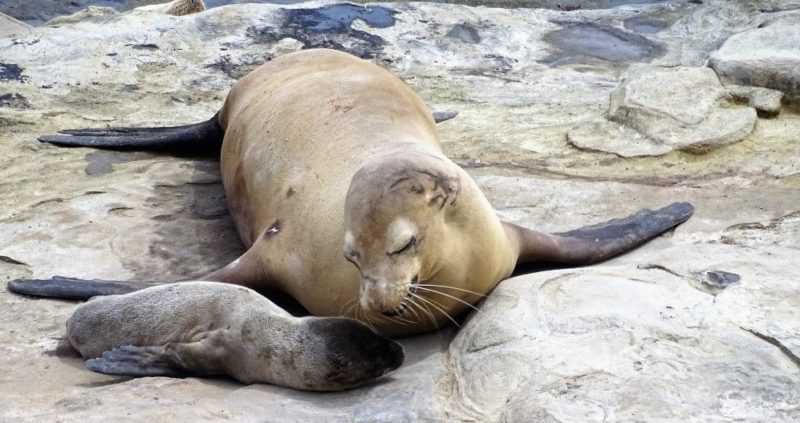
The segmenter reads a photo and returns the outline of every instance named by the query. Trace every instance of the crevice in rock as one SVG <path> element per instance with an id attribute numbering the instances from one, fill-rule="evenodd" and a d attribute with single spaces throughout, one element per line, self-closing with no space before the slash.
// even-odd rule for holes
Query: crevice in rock
<path id="1" fill-rule="evenodd" d="M 656 264 L 646 264 L 637 266 L 638 269 L 643 270 L 660 270 L 681 278 L 687 278 L 687 277 L 672 270 L 664 266 Z"/>
<path id="2" fill-rule="evenodd" d="M 789 348 L 779 340 L 775 338 L 751 329 L 740 327 L 740 329 L 748 332 L 762 340 L 767 342 L 772 345 L 776 347 L 790 360 L 797 366 L 798 370 L 800 370 L 800 358 Z"/>
<path id="3" fill-rule="evenodd" d="M 759 222 L 751 222 L 735 224 L 727 227 L 724 231 L 737 230 L 755 229 L 759 230 L 770 229 L 774 229 L 781 225 L 785 220 L 796 218 L 800 218 L 800 210 L 789 213 L 783 216 L 773 219 L 769 220 L 766 224 Z"/>
<path id="4" fill-rule="evenodd" d="M 6 263 L 14 265 L 20 265 L 29 267 L 31 266 L 26 263 L 22 262 L 7 256 L 4 256 L 0 255 L 0 262 Z"/>

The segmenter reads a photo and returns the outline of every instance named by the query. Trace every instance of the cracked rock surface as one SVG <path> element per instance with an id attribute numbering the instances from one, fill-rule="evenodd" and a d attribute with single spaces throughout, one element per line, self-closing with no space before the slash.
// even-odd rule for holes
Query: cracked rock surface
<path id="1" fill-rule="evenodd" d="M 702 2 L 673 1 L 568 11 L 549 9 L 496 9 L 432 3 L 381 3 L 365 7 L 318 2 L 293 5 L 237 4 L 182 17 L 94 8 L 0 38 L 0 403 L 0 421 L 162 421 L 189 420 L 406 422 L 411 421 L 800 421 L 800 189 L 800 109 L 792 96 L 798 75 L 774 60 L 791 57 L 797 43 L 744 42 L 739 39 L 792 21 L 791 2 L 710 0 Z M 120 378 L 91 373 L 59 341 L 75 302 L 23 298 L 4 292 L 7 280 L 58 275 L 86 278 L 172 281 L 190 278 L 223 266 L 243 252 L 229 218 L 215 158 L 61 148 L 40 144 L 35 137 L 64 128 L 185 124 L 209 119 L 218 109 L 233 81 L 275 56 L 307 47 L 334 47 L 364 57 L 399 74 L 435 111 L 458 110 L 458 117 L 438 125 L 446 153 L 473 175 L 503 219 L 538 230 L 560 232 L 684 200 L 695 204 L 695 215 L 680 227 L 627 254 L 594 266 L 575 269 L 543 268 L 505 281 L 456 327 L 403 340 L 407 362 L 391 376 L 356 390 L 329 394 L 304 393 L 266 385 L 245 386 L 223 378 Z M 777 86 L 731 76 L 781 70 Z M 724 138 L 725 142 L 686 151 L 681 142 Z M 748 114 L 723 125 L 708 124 L 709 115 Z M 577 147 L 568 135 L 589 122 L 598 126 L 580 133 L 586 145 Z M 742 137 L 729 135 L 737 127 L 747 128 Z M 596 7 L 631 3 L 606 1 Z"/>

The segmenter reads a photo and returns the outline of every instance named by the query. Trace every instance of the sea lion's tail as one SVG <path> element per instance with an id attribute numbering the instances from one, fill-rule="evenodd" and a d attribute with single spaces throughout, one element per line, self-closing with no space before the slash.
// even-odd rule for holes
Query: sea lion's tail
<path id="1" fill-rule="evenodd" d="M 18 279 L 10 281 L 7 285 L 7 290 L 14 293 L 38 297 L 55 298 L 75 300 L 85 300 L 95 296 L 124 294 L 146 288 L 152 285 L 128 282 L 99 280 L 87 280 L 55 276 L 50 279 L 41 280 L 31 279 Z"/>
<path id="2" fill-rule="evenodd" d="M 59 134 L 39 136 L 38 141 L 64 146 L 77 146 L 124 150 L 151 150 L 175 152 L 188 152 L 192 153 L 203 152 L 218 152 L 222 144 L 224 130 L 218 123 L 218 113 L 208 121 L 188 125 L 169 127 L 149 127 L 93 128 L 60 130 Z"/>

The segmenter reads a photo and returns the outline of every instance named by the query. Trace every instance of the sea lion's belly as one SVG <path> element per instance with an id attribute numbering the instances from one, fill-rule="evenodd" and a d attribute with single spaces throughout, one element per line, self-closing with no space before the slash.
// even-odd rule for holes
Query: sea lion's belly
<path id="1" fill-rule="evenodd" d="M 353 175 L 370 156 L 411 148 L 438 149 L 438 141 L 433 122 L 424 104 L 404 83 L 379 67 L 337 52 L 325 51 L 307 51 L 281 57 L 257 70 L 237 83 L 226 101 L 221 120 L 226 130 L 221 159 L 222 176 L 232 218 L 243 241 L 247 246 L 258 250 L 275 281 L 271 281 L 296 299 L 315 315 L 346 315 L 346 307 L 357 297 L 360 281 L 359 272 L 341 255 L 344 232 L 344 200 Z"/>

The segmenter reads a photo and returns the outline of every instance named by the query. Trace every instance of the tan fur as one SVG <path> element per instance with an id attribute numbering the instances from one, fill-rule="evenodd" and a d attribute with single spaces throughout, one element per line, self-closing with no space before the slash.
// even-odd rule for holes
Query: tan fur
<path id="1" fill-rule="evenodd" d="M 397 211 L 427 231 L 416 262 L 410 266 L 420 268 L 420 282 L 447 285 L 484 294 L 512 272 L 518 252 L 510 242 L 494 211 L 472 179 L 442 153 L 435 124 L 424 102 L 402 81 L 380 67 L 344 53 L 330 50 L 307 50 L 276 58 L 241 79 L 232 89 L 219 117 L 225 131 L 221 160 L 222 175 L 232 217 L 243 240 L 251 249 L 239 260 L 210 278 L 258 287 L 276 287 L 290 294 L 313 314 L 356 316 L 374 325 L 381 333 L 394 335 L 424 332 L 440 325 L 467 306 L 446 296 L 421 291 L 417 293 L 440 307 L 427 305 L 429 313 L 404 314 L 404 322 L 385 318 L 379 314 L 398 302 L 399 297 L 385 301 L 384 310 L 364 309 L 358 303 L 362 277 L 358 269 L 344 258 L 342 248 L 346 229 L 352 231 L 364 249 L 373 241 L 385 245 L 386 230 Z M 434 181 L 425 181 L 425 172 L 441 173 L 459 187 L 445 207 L 428 203 L 436 197 Z M 390 194 L 386 191 L 396 175 L 411 172 L 421 185 Z M 442 290 L 448 294 L 473 304 L 480 296 L 457 290 Z M 396 265 L 389 273 L 407 279 L 413 271 Z M 366 215 L 376 200 L 385 212 Z M 412 191 L 418 188 L 434 192 L 431 197 Z M 409 282 L 384 279 L 386 283 Z M 375 257 L 386 256 L 382 250 Z"/>

